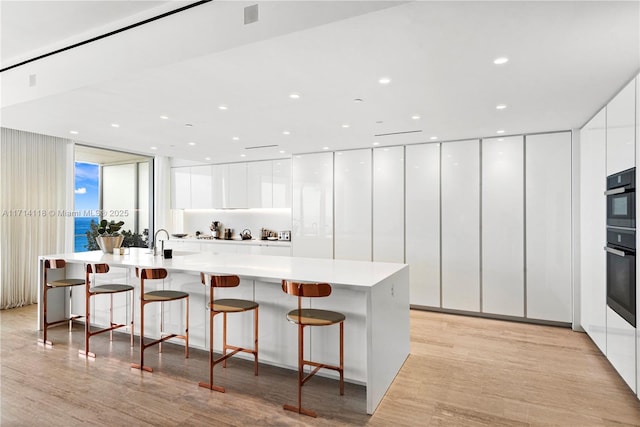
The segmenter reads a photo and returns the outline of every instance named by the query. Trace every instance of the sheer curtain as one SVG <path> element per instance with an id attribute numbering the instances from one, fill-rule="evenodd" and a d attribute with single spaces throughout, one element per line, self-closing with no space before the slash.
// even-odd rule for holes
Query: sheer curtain
<path id="1" fill-rule="evenodd" d="M 74 144 L 69 140 L 10 129 L 2 128 L 0 142 L 0 309 L 17 307 L 37 302 L 37 291 L 38 275 L 37 256 L 65 252 L 65 223 L 68 218 L 66 214 L 71 212 L 69 205 L 71 187 L 69 187 L 69 174 L 73 173 L 68 162 L 68 154 Z"/>

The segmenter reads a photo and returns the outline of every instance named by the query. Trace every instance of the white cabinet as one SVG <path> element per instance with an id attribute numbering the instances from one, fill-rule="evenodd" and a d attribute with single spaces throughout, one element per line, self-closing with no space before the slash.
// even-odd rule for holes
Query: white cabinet
<path id="1" fill-rule="evenodd" d="M 230 208 L 244 208 L 248 207 L 247 192 L 247 163 L 232 163 L 228 165 L 229 183 L 228 203 L 222 207 Z"/>
<path id="2" fill-rule="evenodd" d="M 247 164 L 247 188 L 248 206 L 254 208 L 269 208 L 273 207 L 273 161 L 259 161 L 257 162 L 251 162 Z"/>
<path id="3" fill-rule="evenodd" d="M 636 329 L 609 307 L 607 307 L 607 358 L 616 370 L 633 391 L 636 392 L 636 338 Z"/>
<path id="4" fill-rule="evenodd" d="M 373 261 L 380 261 L 404 263 L 404 146 L 373 149 L 373 156 Z"/>
<path id="5" fill-rule="evenodd" d="M 605 355 L 606 351 L 606 258 L 603 248 L 606 243 L 606 198 L 604 194 L 606 183 L 606 152 L 605 127 L 606 110 L 603 109 L 583 127 L 580 133 L 580 230 L 581 326 Z"/>
<path id="6" fill-rule="evenodd" d="M 209 209 L 213 207 L 212 192 L 212 165 L 205 165 L 203 166 L 190 167 L 191 179 L 191 208 L 196 209 Z"/>
<path id="7" fill-rule="evenodd" d="M 442 268 L 442 308 L 480 312 L 480 211 L 479 199 L 480 195 L 480 149 L 478 140 L 470 140 L 442 144 L 441 175 L 441 206 L 442 240 L 441 244 Z"/>
<path id="8" fill-rule="evenodd" d="M 291 172 L 291 159 L 282 159 L 278 160 L 274 160 L 272 169 L 273 173 L 272 181 L 273 185 L 273 208 L 291 208 L 291 183 L 292 179 Z"/>
<path id="9" fill-rule="evenodd" d="M 635 143 L 638 144 L 638 138 L 640 138 L 640 76 L 636 78 L 636 112 L 635 131 L 636 139 Z M 636 371 L 637 379 L 636 385 L 640 385 L 640 328 L 636 327 L 636 356 L 637 367 Z M 640 292 L 637 286 L 636 291 L 637 304 L 636 307 L 640 307 Z M 636 199 L 636 212 L 640 212 L 638 208 L 640 204 L 640 199 Z M 640 398 L 640 387 L 637 388 L 638 397 Z M 636 235 L 636 243 L 638 240 L 640 236 Z M 636 283 L 640 283 L 637 276 Z M 637 275 L 640 276 L 640 271 L 637 271 Z M 638 156 L 638 150 L 636 150 L 636 156 Z M 638 160 L 636 160 L 636 164 L 638 164 Z"/>
<path id="10" fill-rule="evenodd" d="M 174 168 L 171 168 L 171 205 L 173 209 L 186 209 L 191 208 L 191 175 L 189 167 L 178 167 Z"/>
<path id="11" fill-rule="evenodd" d="M 406 263 L 410 264 L 410 303 L 414 305 L 440 307 L 440 144 L 430 144 L 410 145 L 406 147 L 406 208 Z"/>
<path id="12" fill-rule="evenodd" d="M 315 154 L 294 155 L 292 167 L 293 186 L 292 209 L 292 252 L 294 256 L 324 258 L 333 258 L 333 153 L 315 153 Z"/>
<path id="13" fill-rule="evenodd" d="M 224 164 L 212 165 L 212 192 L 213 208 L 223 208 L 228 201 L 229 183 L 228 165 Z"/>
<path id="14" fill-rule="evenodd" d="M 635 167 L 635 80 L 632 80 L 607 106 L 607 133 L 606 137 L 607 143 L 607 176 L 630 168 Z"/>
<path id="15" fill-rule="evenodd" d="M 526 317 L 561 322 L 572 322 L 571 211 L 571 132 L 556 133 L 527 136 L 526 141 L 525 191 L 526 197 L 526 295 L 527 307 Z"/>
<path id="16" fill-rule="evenodd" d="M 492 138 L 482 140 L 482 312 L 486 313 L 524 317 L 524 158 L 523 136 L 504 138 Z"/>
<path id="17" fill-rule="evenodd" d="M 334 240 L 335 250 L 334 259 L 360 260 L 371 261 L 372 255 L 372 181 L 371 177 L 372 167 L 372 151 L 369 149 L 335 152 L 335 236 Z"/>

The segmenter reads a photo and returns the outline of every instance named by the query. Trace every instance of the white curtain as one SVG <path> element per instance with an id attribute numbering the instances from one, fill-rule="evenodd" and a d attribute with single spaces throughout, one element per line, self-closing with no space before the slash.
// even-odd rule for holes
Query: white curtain
<path id="1" fill-rule="evenodd" d="M 69 193 L 71 189 L 68 182 L 69 169 L 67 153 L 74 146 L 69 140 L 10 129 L 2 128 L 0 142 L 0 309 L 11 308 L 36 303 L 38 278 L 37 258 L 41 255 L 61 253 L 65 252 L 65 213 L 69 212 Z"/>

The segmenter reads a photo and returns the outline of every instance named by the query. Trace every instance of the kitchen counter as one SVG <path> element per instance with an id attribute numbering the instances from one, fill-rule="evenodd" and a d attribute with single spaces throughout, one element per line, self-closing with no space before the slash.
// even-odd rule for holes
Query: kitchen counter
<path id="1" fill-rule="evenodd" d="M 175 249 L 172 260 L 152 255 L 148 249 L 131 248 L 128 255 L 105 254 L 100 251 L 39 256 L 39 266 L 41 274 L 45 258 L 61 258 L 67 260 L 67 277 L 84 277 L 85 263 L 106 262 L 131 284 L 138 285 L 133 271 L 134 267 L 161 267 L 169 270 L 169 278 L 161 283 L 169 288 L 189 292 L 191 301 L 189 315 L 190 345 L 197 348 L 208 349 L 208 313 L 206 308 L 208 289 L 200 283 L 199 273 L 238 274 L 242 278 L 240 287 L 216 290 L 218 297 L 247 298 L 260 302 L 260 362 L 297 370 L 297 329 L 286 321 L 286 313 L 296 306 L 296 299 L 281 291 L 281 279 L 327 282 L 332 285 L 333 291 L 330 297 L 313 299 L 313 307 L 339 311 L 345 314 L 345 380 L 367 386 L 367 412 L 372 415 L 409 353 L 409 267 L 405 264 L 306 258 L 298 257 L 187 251 Z M 310 358 L 314 360 L 336 361 L 338 356 L 338 341 L 337 328 L 309 328 Z M 251 323 L 250 318 L 229 323 L 229 340 L 242 346 L 251 337 L 245 332 Z M 164 316 L 167 323 L 177 329 L 184 316 L 178 304 L 174 304 Z M 84 306 L 84 294 L 74 291 L 73 307 L 75 311 Z M 58 296 L 58 316 L 64 317 L 64 293 Z M 145 335 L 151 337 L 160 332 L 147 329 Z M 151 326 L 160 322 L 153 319 L 145 323 Z M 39 283 L 39 300 L 40 304 L 43 283 Z M 242 244 L 242 241 L 213 241 L 220 242 Z M 99 307 L 97 299 L 95 312 L 106 307 Z M 53 314 L 53 298 L 49 313 Z M 41 327 L 41 311 L 37 323 Z M 333 371 L 323 375 L 334 377 Z M 134 319 L 138 325 L 139 312 Z M 216 340 L 214 348 L 221 348 Z M 197 242 L 207 242 L 203 240 L 192 239 Z"/>

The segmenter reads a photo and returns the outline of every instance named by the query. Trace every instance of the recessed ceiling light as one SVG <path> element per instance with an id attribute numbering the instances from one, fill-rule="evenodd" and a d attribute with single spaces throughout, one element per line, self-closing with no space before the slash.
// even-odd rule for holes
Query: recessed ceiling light
<path id="1" fill-rule="evenodd" d="M 504 141 L 504 138 L 498 138 L 497 140 L 501 142 Z M 502 152 L 499 153 L 502 154 Z"/>
<path id="2" fill-rule="evenodd" d="M 350 126 L 349 124 L 345 123 L 346 124 L 342 124 L 342 128 L 349 128 Z"/>
<path id="3" fill-rule="evenodd" d="M 212 159 L 209 157 L 205 157 L 205 160 L 209 161 Z"/>
<path id="4" fill-rule="evenodd" d="M 232 140 L 237 141 L 240 139 L 238 136 L 234 136 L 233 138 L 232 136 Z"/>
<path id="5" fill-rule="evenodd" d="M 380 144 L 379 142 L 373 142 L 373 145 L 376 146 Z"/>
<path id="6" fill-rule="evenodd" d="M 296 92 L 292 93 L 288 96 L 292 99 L 299 99 L 301 96 L 301 94 Z"/>
<path id="7" fill-rule="evenodd" d="M 240 157 L 246 157 L 246 154 L 240 154 Z"/>
<path id="8" fill-rule="evenodd" d="M 75 135 L 79 134 L 79 132 L 74 130 L 72 130 L 68 133 Z"/>
<path id="9" fill-rule="evenodd" d="M 120 125 L 116 123 L 112 123 L 111 126 L 111 127 L 118 128 L 120 127 Z"/>
<path id="10" fill-rule="evenodd" d="M 160 118 L 164 120 L 167 120 L 169 117 L 165 115 L 161 115 Z"/>
<path id="11" fill-rule="evenodd" d="M 436 140 L 439 138 L 436 136 L 432 136 L 431 135 L 430 140 Z"/>
<path id="12" fill-rule="evenodd" d="M 503 104 L 499 104 L 495 106 L 497 110 L 502 110 L 507 108 L 507 105 Z"/>
<path id="13" fill-rule="evenodd" d="M 280 150 L 279 153 L 284 154 L 285 152 L 285 150 Z"/>
<path id="14" fill-rule="evenodd" d="M 226 105 L 220 105 L 219 104 L 218 109 L 223 110 L 227 110 L 228 108 L 228 106 Z"/>
<path id="15" fill-rule="evenodd" d="M 387 77 L 383 77 L 379 79 L 379 83 L 385 85 L 390 83 L 391 81 L 391 79 Z"/>
<path id="16" fill-rule="evenodd" d="M 419 115 L 414 115 L 410 117 L 414 120 L 418 120 L 422 117 Z"/>
<path id="17" fill-rule="evenodd" d="M 505 130 L 499 129 L 501 130 L 497 130 L 496 133 L 499 134 L 504 134 L 505 132 Z"/>
<path id="18" fill-rule="evenodd" d="M 151 146 L 150 149 L 153 150 L 157 150 L 157 147 L 155 146 Z"/>
<path id="19" fill-rule="evenodd" d="M 290 135 L 290 131 L 286 130 L 282 132 L 284 136 L 285 135 Z"/>
<path id="20" fill-rule="evenodd" d="M 196 144 L 195 142 L 188 142 L 188 145 L 193 146 L 197 145 Z"/>
<path id="21" fill-rule="evenodd" d="M 327 150 L 330 148 L 326 146 L 322 148 L 324 149 L 322 150 Z"/>
<path id="22" fill-rule="evenodd" d="M 506 57 L 498 57 L 492 62 L 496 65 L 501 65 L 505 64 L 510 60 Z"/>

